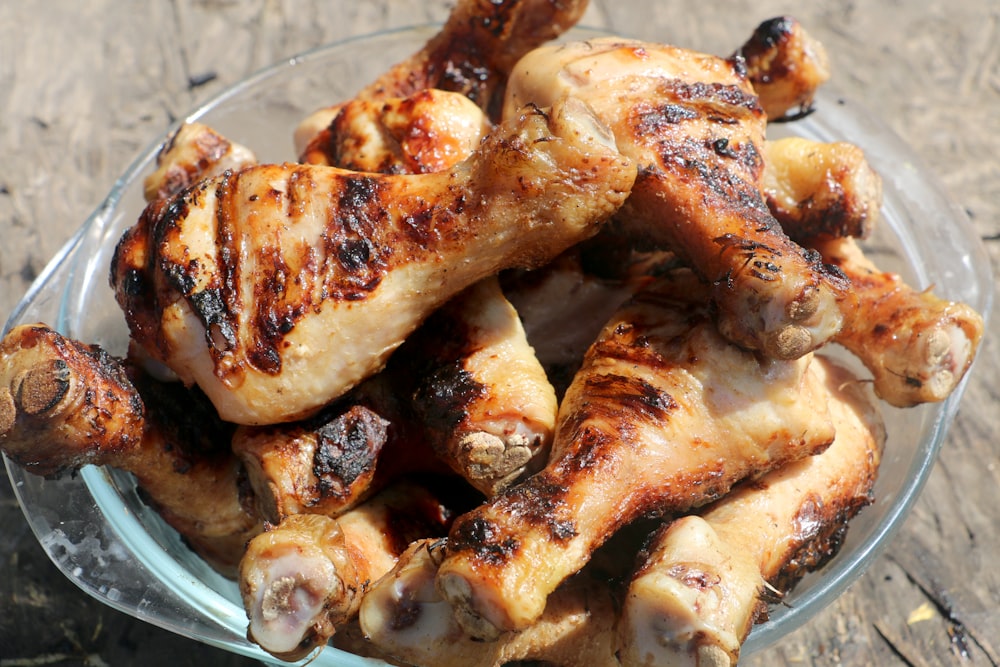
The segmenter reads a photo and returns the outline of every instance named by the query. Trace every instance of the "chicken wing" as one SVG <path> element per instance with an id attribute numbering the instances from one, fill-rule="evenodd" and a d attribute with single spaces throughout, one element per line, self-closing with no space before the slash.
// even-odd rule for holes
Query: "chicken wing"
<path id="1" fill-rule="evenodd" d="M 767 613 L 759 598 L 766 585 L 784 591 L 806 571 L 815 568 L 836 552 L 851 517 L 869 503 L 886 436 L 879 409 L 867 387 L 845 369 L 817 355 L 812 368 L 823 379 L 837 435 L 832 445 L 820 454 L 786 466 L 736 490 L 703 511 L 666 524 L 654 537 L 626 593 L 619 627 L 621 663 L 627 667 L 662 665 L 734 666 L 752 624 Z"/>
<path id="2" fill-rule="evenodd" d="M 406 546 L 417 539 L 443 535 L 452 514 L 429 490 L 417 483 L 399 483 L 335 519 L 319 514 L 290 515 L 250 541 L 239 568 L 239 585 L 249 620 L 248 636 L 271 654 L 284 660 L 296 660 L 325 645 L 337 628 L 356 614 L 368 587 L 391 569 Z"/>
<path id="3" fill-rule="evenodd" d="M 841 327 L 841 317 L 835 301 L 847 286 L 840 276 L 826 270 L 816 253 L 804 250 L 788 238 L 768 210 L 761 193 L 762 154 L 766 119 L 751 85 L 734 62 L 673 47 L 614 38 L 536 48 L 517 64 L 508 83 L 505 113 L 527 102 L 543 105 L 567 93 L 586 101 L 613 131 L 621 151 L 635 160 L 640 172 L 628 200 L 616 218 L 631 234 L 673 251 L 713 287 L 712 297 L 718 306 L 718 326 L 725 336 L 738 344 L 780 359 L 796 358 L 822 345 Z"/>
<path id="4" fill-rule="evenodd" d="M 910 407 L 921 403 L 941 401 L 951 394 L 971 366 L 983 333 L 983 317 L 967 304 L 941 299 L 929 289 L 918 291 L 907 284 L 900 275 L 882 271 L 868 258 L 852 238 L 815 240 L 812 245 L 821 253 L 825 261 L 835 265 L 850 278 L 853 287 L 841 305 L 845 318 L 845 326 L 834 339 L 858 357 L 873 375 L 875 390 L 879 397 L 897 407 Z"/>
<path id="5" fill-rule="evenodd" d="M 379 653 L 418 667 L 498 667 L 523 661 L 566 667 L 581 665 L 614 667 L 619 664 L 614 655 L 616 609 L 606 582 L 582 574 L 568 581 L 550 596 L 544 613 L 534 624 L 519 632 L 509 632 L 490 642 L 483 642 L 469 636 L 456 622 L 450 606 L 435 589 L 435 579 L 444 551 L 444 540 L 425 539 L 411 545 L 388 574 L 371 588 L 362 602 L 359 617 L 362 631 Z"/>
<path id="6" fill-rule="evenodd" d="M 493 133 L 470 159 L 447 171 L 420 175 L 372 175 L 313 165 L 263 165 L 209 180 L 169 201 L 152 203 L 119 243 L 112 262 L 111 281 L 135 340 L 187 382 L 200 385 L 226 420 L 246 424 L 265 424 L 304 418 L 382 367 L 389 355 L 428 314 L 464 288 L 508 266 L 538 266 L 594 232 L 622 204 L 635 178 L 635 166 L 618 152 L 609 133 L 583 104 L 569 99 L 544 112 L 532 106 Z"/>
<path id="7" fill-rule="evenodd" d="M 642 290 L 609 321 L 589 352 L 561 404 L 553 450 L 546 468 L 480 507 L 459 517 L 450 532 L 447 553 L 438 574 L 438 588 L 455 608 L 462 627 L 475 636 L 485 637 L 530 626 L 544 610 L 547 597 L 562 581 L 585 565 L 593 551 L 625 524 L 645 514 L 682 512 L 717 499 L 739 481 L 824 449 L 834 438 L 818 379 L 806 371 L 811 354 L 796 360 L 772 360 L 737 348 L 719 336 L 704 299 L 707 289 L 685 270 Z"/>

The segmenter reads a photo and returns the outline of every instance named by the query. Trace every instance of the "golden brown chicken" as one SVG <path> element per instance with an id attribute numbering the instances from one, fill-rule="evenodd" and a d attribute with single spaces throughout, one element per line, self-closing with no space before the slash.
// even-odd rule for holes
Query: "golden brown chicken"
<path id="1" fill-rule="evenodd" d="M 469 156 L 492 127 L 481 109 L 461 93 L 425 89 L 408 96 L 383 99 L 358 98 L 344 103 L 328 126 L 318 133 L 300 152 L 299 161 L 312 164 L 323 164 L 359 171 L 383 173 L 427 173 L 446 170 Z"/>
<path id="2" fill-rule="evenodd" d="M 253 539 L 248 546 L 239 568 L 239 585 L 249 620 L 248 636 L 271 654 L 284 660 L 296 660 L 325 645 L 339 627 L 355 616 L 368 588 L 391 569 L 408 545 L 416 539 L 443 535 L 450 521 L 451 513 L 424 485 L 413 482 L 401 482 L 336 518 L 315 514 L 292 514 Z"/>
<path id="3" fill-rule="evenodd" d="M 432 89 L 456 92 L 466 97 L 496 120 L 508 77 L 518 59 L 532 49 L 564 33 L 578 22 L 587 8 L 589 0 L 457 0 L 444 25 L 419 51 L 390 68 L 377 79 L 360 90 L 354 98 L 360 100 L 386 100 L 390 98 L 404 98 Z M 302 154 L 306 146 L 334 120 L 342 107 L 338 104 L 317 111 L 302 121 L 294 133 L 297 154 Z"/>
<path id="4" fill-rule="evenodd" d="M 830 78 L 829 58 L 823 45 L 809 34 L 797 20 L 789 16 L 780 16 L 761 23 L 735 55 L 745 63 L 747 75 L 760 99 L 761 104 L 769 120 L 774 121 L 800 117 L 811 112 L 816 90 Z"/>
<path id="5" fill-rule="evenodd" d="M 533 624 L 522 631 L 504 633 L 494 641 L 482 642 L 466 634 L 456 621 L 451 608 L 435 589 L 435 579 L 444 551 L 445 541 L 428 539 L 416 542 L 407 549 L 391 572 L 372 587 L 362 602 L 359 617 L 362 632 L 380 655 L 418 667 L 499 667 L 510 664 L 539 663 L 556 667 L 613 667 L 619 664 L 614 654 L 616 646 L 615 623 L 617 615 L 613 598 L 607 582 L 584 573 L 569 580 L 550 596 L 543 615 Z"/>
<path id="6" fill-rule="evenodd" d="M 820 381 L 806 370 L 811 354 L 796 360 L 771 360 L 740 349 L 721 337 L 710 317 L 705 287 L 685 270 L 643 289 L 609 321 L 590 350 L 561 404 L 552 454 L 545 469 L 456 520 L 438 576 L 438 588 L 456 610 L 460 624 L 474 636 L 495 637 L 498 632 L 529 627 L 544 610 L 548 594 L 589 560 L 593 552 L 622 526 L 645 514 L 682 512 L 707 503 L 726 493 L 735 483 L 824 449 L 834 439 Z"/>
<path id="7" fill-rule="evenodd" d="M 796 358 L 822 345 L 841 327 L 841 317 L 835 301 L 847 286 L 840 276 L 826 270 L 816 253 L 804 250 L 787 237 L 769 211 L 760 192 L 766 119 L 753 89 L 735 62 L 659 44 L 614 38 L 539 47 L 519 61 L 508 83 L 505 114 L 530 101 L 543 106 L 567 94 L 585 100 L 614 132 L 619 149 L 638 163 L 639 175 L 625 206 L 616 218 L 630 234 L 674 252 L 713 287 L 712 297 L 718 307 L 718 326 L 725 336 L 738 344 L 781 359 Z"/>
<path id="8" fill-rule="evenodd" d="M 875 391 L 879 397 L 896 407 L 910 407 L 921 403 L 942 401 L 954 391 L 971 366 L 983 334 L 984 323 L 981 315 L 968 305 L 939 298 L 930 288 L 919 291 L 908 285 L 900 275 L 880 270 L 865 254 L 853 238 L 814 240 L 812 244 L 826 260 L 850 277 L 852 289 L 842 302 L 845 324 L 834 340 L 856 355 L 873 375 Z"/>
<path id="9" fill-rule="evenodd" d="M 825 452 L 786 466 L 736 490 L 701 512 L 669 523 L 655 534 L 626 594 L 619 625 L 621 662 L 626 667 L 663 665 L 734 666 L 752 624 L 767 614 L 760 597 L 766 586 L 783 592 L 807 571 L 817 568 L 839 549 L 850 518 L 870 502 L 886 435 L 879 408 L 868 388 L 843 367 L 817 355 L 812 368 L 823 379 L 837 436 Z"/>
<path id="10" fill-rule="evenodd" d="M 495 277 L 489 277 L 462 292 L 430 317 L 400 349 L 398 356 L 413 380 L 411 392 L 413 409 L 427 432 L 428 441 L 441 459 L 489 498 L 518 479 L 544 466 L 552 440 L 558 406 L 555 391 L 528 342 L 519 315 L 505 298 Z"/>
<path id="11" fill-rule="evenodd" d="M 580 102 L 568 101 L 544 112 L 532 107 L 491 134 L 470 159 L 445 172 L 417 175 L 375 175 L 310 165 L 263 165 L 209 180 L 169 201 L 151 204 L 118 244 L 112 265 L 112 283 L 134 339 L 187 383 L 199 385 L 226 420 L 246 424 L 265 424 L 305 418 L 381 368 L 390 354 L 431 312 L 467 286 L 508 266 L 538 266 L 594 232 L 622 204 L 635 178 L 635 165 L 619 154 L 609 133 Z"/>
<path id="12" fill-rule="evenodd" d="M 762 185 L 768 206 L 788 236 L 798 243 L 808 246 L 812 239 L 850 237 L 867 239 L 879 219 L 882 202 L 882 180 L 868 163 L 862 150 L 847 142 L 820 142 L 798 137 L 765 141 L 765 164 Z"/>
<path id="13" fill-rule="evenodd" d="M 193 185 L 202 179 L 221 174 L 228 170 L 237 171 L 258 161 L 250 149 L 227 139 L 211 128 L 201 123 L 194 122 L 181 125 L 169 138 L 157 154 L 157 169 L 144 180 L 144 196 L 147 201 L 167 198 Z"/>

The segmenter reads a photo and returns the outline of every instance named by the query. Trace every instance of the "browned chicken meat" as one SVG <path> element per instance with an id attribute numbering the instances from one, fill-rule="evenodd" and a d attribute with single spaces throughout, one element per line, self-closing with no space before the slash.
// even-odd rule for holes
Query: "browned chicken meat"
<path id="1" fill-rule="evenodd" d="M 983 334 L 984 323 L 981 315 L 966 304 L 939 298 L 931 289 L 917 290 L 907 284 L 900 275 L 880 270 L 865 254 L 853 238 L 818 240 L 813 243 L 826 261 L 836 266 L 850 278 L 853 288 L 842 304 L 846 324 L 835 340 L 856 355 L 873 375 L 875 391 L 883 400 L 897 407 L 910 407 L 921 403 L 941 401 L 951 394 L 970 368 Z"/>
<path id="2" fill-rule="evenodd" d="M 785 592 L 792 581 L 826 561 L 839 547 L 850 518 L 869 503 L 886 436 L 879 409 L 867 387 L 845 369 L 817 355 L 812 368 L 823 379 L 837 436 L 826 451 L 775 471 L 757 481 L 737 489 L 697 515 L 690 515 L 668 524 L 655 535 L 629 587 L 619 623 L 621 664 L 627 667 L 674 665 L 726 667 L 737 664 L 741 647 L 754 622 L 767 614 L 760 597 L 766 586 Z"/>
<path id="3" fill-rule="evenodd" d="M 246 424 L 276 423 L 306 417 L 376 371 L 428 314 L 466 287 L 508 266 L 538 266 L 593 233 L 623 203 L 635 178 L 635 166 L 618 152 L 610 135 L 583 104 L 570 100 L 544 112 L 532 106 L 493 132 L 470 159 L 447 171 L 420 175 L 375 175 L 311 165 L 263 165 L 206 181 L 168 201 L 152 203 L 120 241 L 112 263 L 111 280 L 135 340 L 188 383 L 199 385 L 226 420 Z"/>
<path id="4" fill-rule="evenodd" d="M 473 636 L 495 637 L 498 632 L 527 628 L 543 613 L 548 595 L 587 562 L 594 550 L 625 524 L 647 513 L 678 513 L 707 503 L 726 493 L 733 484 L 824 449 L 834 439 L 820 381 L 806 371 L 811 354 L 796 360 L 770 360 L 736 347 L 718 335 L 705 300 L 707 288 L 684 270 L 637 293 L 607 324 L 587 354 L 560 407 L 553 450 L 545 469 L 456 520 L 438 576 L 438 588 L 455 608 L 460 623 Z"/>
<path id="5" fill-rule="evenodd" d="M 765 142 L 765 166 L 762 185 L 769 208 L 788 236 L 798 243 L 808 245 L 811 239 L 844 237 L 867 238 L 877 223 L 882 203 L 882 180 L 868 163 L 861 149 L 847 142 L 820 142 L 798 137 L 790 137 Z"/>
<path id="6" fill-rule="evenodd" d="M 450 606 L 435 589 L 435 579 L 444 551 L 445 541 L 427 539 L 416 542 L 407 549 L 391 572 L 372 587 L 362 602 L 360 613 L 361 630 L 378 652 L 389 659 L 420 667 L 499 667 L 510 664 L 542 664 L 557 667 L 614 667 L 619 664 L 614 654 L 616 648 L 615 623 L 617 615 L 611 592 L 606 583 L 584 573 L 569 580 L 550 596 L 543 615 L 533 624 L 522 631 L 504 633 L 494 641 L 482 642 L 468 635 L 456 622 Z"/>
<path id="7" fill-rule="evenodd" d="M 507 87 L 506 113 L 528 102 L 545 105 L 566 94 L 585 100 L 614 132 L 620 150 L 636 161 L 640 172 L 630 196 L 617 218 L 631 234 L 673 251 L 713 287 L 712 297 L 718 306 L 718 326 L 725 336 L 742 346 L 784 359 L 798 357 L 824 344 L 842 325 L 836 298 L 848 287 L 841 277 L 826 270 L 815 253 L 804 250 L 786 236 L 766 206 L 761 191 L 765 118 L 753 89 L 735 62 L 669 46 L 614 38 L 541 47 L 524 57 L 514 69 Z"/>
<path id="8" fill-rule="evenodd" d="M 319 514 L 301 514 L 289 516 L 251 541 L 240 564 L 239 583 L 249 621 L 248 636 L 273 655 L 285 660 L 296 660 L 325 645 L 338 628 L 356 615 L 368 587 L 391 570 L 406 547 L 416 539 L 444 534 L 452 514 L 424 485 L 405 481 L 387 489 L 368 501 L 334 519 Z"/>
<path id="9" fill-rule="evenodd" d="M 806 32 L 802 25 L 794 17 L 780 16 L 761 23 L 736 55 L 744 61 L 748 77 L 760 99 L 761 104 L 769 120 L 780 120 L 799 117 L 811 111 L 816 90 L 830 78 L 829 60 L 823 45 Z"/>

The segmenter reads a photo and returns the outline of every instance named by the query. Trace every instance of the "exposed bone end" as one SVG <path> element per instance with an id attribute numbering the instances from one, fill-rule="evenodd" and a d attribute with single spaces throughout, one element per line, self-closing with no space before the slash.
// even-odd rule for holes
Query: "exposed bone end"
<path id="1" fill-rule="evenodd" d="M 773 358 L 787 360 L 798 359 L 815 348 L 813 336 L 807 327 L 790 324 L 771 334 L 765 341 L 764 352 Z"/>
<path id="2" fill-rule="evenodd" d="M 35 417 L 48 416 L 54 418 L 61 412 L 68 408 L 72 400 L 65 400 L 71 396 L 71 389 L 73 385 L 73 376 L 67 364 L 62 359 L 54 359 L 36 365 L 24 371 L 18 384 L 17 401 L 24 413 Z"/>
<path id="3" fill-rule="evenodd" d="M 682 665 L 696 667 L 731 665 L 737 662 L 742 641 L 748 633 L 763 583 L 758 567 L 742 554 L 732 552 L 706 521 L 696 516 L 688 516 L 674 522 L 654 538 L 650 555 L 629 587 L 620 622 L 620 657 L 624 666 Z"/>
<path id="4" fill-rule="evenodd" d="M 16 423 L 17 413 L 17 408 L 13 397 L 9 389 L 5 388 L 0 389 L 0 437 L 4 436 L 10 432 L 14 427 Z"/>
<path id="5" fill-rule="evenodd" d="M 482 604 L 475 594 L 475 589 L 467 579 L 457 574 L 451 573 L 443 574 L 439 573 L 437 580 L 437 588 L 440 595 L 450 604 L 454 611 L 454 617 L 458 624 L 467 635 L 483 641 L 495 641 L 499 638 L 501 631 L 497 624 L 487 619 L 477 610 Z"/>
<path id="6" fill-rule="evenodd" d="M 336 630 L 356 609 L 356 598 L 360 587 L 353 564 L 344 546 L 343 534 L 334 519 L 320 515 L 295 515 L 251 540 L 239 567 L 239 586 L 249 621 L 248 637 L 274 656 L 284 660 L 298 660 L 326 643 Z"/>
<path id="7" fill-rule="evenodd" d="M 469 482 L 490 498 L 520 478 L 526 471 L 525 467 L 532 459 L 538 448 L 523 434 L 514 433 L 504 437 L 481 431 L 464 435 L 457 444 L 457 460 Z"/>

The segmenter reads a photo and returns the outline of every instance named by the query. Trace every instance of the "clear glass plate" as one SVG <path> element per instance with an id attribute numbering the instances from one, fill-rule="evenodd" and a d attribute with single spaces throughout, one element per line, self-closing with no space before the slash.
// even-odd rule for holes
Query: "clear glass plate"
<path id="1" fill-rule="evenodd" d="M 129 475 L 89 466 L 74 477 L 50 481 L 29 474 L 7 460 L 10 479 L 30 527 L 57 567 L 83 590 L 118 610 L 199 641 L 268 662 L 269 656 L 246 639 L 246 618 L 235 583 L 217 574 L 183 545 L 175 533 L 138 499 Z M 940 296 L 967 302 L 985 315 L 991 306 L 992 278 L 985 251 L 964 213 L 950 203 L 907 146 L 864 108 L 827 89 L 818 97 L 817 112 L 802 121 L 773 128 L 775 132 L 792 133 L 823 141 L 848 140 L 862 146 L 885 182 L 885 204 L 879 230 L 868 246 L 881 266 L 902 273 L 914 286 L 933 286 Z M 299 121 L 315 109 L 345 99 L 388 67 L 418 49 L 437 28 L 426 26 L 354 38 L 284 61 L 232 87 L 186 117 L 203 121 L 230 138 L 253 148 L 262 161 L 293 160 L 292 133 Z M 753 629 L 743 654 L 763 649 L 804 623 L 843 592 L 884 549 L 907 514 L 924 483 L 959 404 L 964 384 L 944 403 L 902 411 L 886 407 L 889 437 L 874 502 L 853 521 L 840 554 L 823 569 L 802 581 L 784 605 L 773 608 L 769 621 Z M 135 221 L 143 207 L 142 183 L 170 129 L 126 170 L 106 199 L 40 275 L 5 326 L 42 320 L 69 336 L 103 345 L 116 354 L 124 354 L 128 330 L 107 281 L 109 259 L 122 232 Z M 381 665 L 328 647 L 310 662 L 315 667 Z M 571 37 L 596 37 L 597 31 L 577 29 Z"/>

